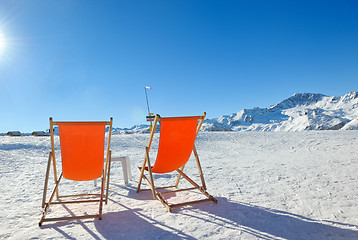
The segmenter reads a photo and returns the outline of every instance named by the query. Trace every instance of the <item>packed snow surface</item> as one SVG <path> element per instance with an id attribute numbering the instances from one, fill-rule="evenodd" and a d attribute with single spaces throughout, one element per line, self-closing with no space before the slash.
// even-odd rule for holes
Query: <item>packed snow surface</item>
<path id="1" fill-rule="evenodd" d="M 134 168 L 142 163 L 145 147 L 149 138 L 149 134 L 123 135 L 113 135 L 111 148 L 114 156 L 128 156 L 131 161 L 133 179 L 128 186 L 124 186 L 123 176 L 120 161 L 112 164 L 109 200 L 108 205 L 104 205 L 103 220 L 92 219 L 62 222 L 44 223 L 43 228 L 38 226 L 42 211 L 41 204 L 45 174 L 50 145 L 49 137 L 26 136 L 22 137 L 0 136 L 0 201 L 2 212 L 0 216 L 0 239 L 318 239 L 358 239 L 358 131 L 305 131 L 301 132 L 200 132 L 196 144 L 209 193 L 218 198 L 218 204 L 207 203 L 175 209 L 170 214 L 158 200 L 153 200 L 150 192 L 135 193 L 139 174 Z M 56 217 L 97 213 L 97 204 L 85 205 L 57 205 L 51 207 L 48 217 Z M 93 181 L 74 185 L 67 179 L 60 188 L 60 193 L 80 193 L 78 185 L 90 191 L 98 191 L 100 187 L 95 187 Z M 184 171 L 199 182 L 195 161 L 191 157 Z M 175 178 L 168 174 L 154 176 L 157 184 L 172 184 Z M 193 197 L 196 193 L 179 193 L 170 196 L 169 202 L 176 197 L 183 201 Z M 151 157 L 154 161 L 157 144 L 154 144 Z M 53 176 L 50 182 L 53 187 Z M 158 141 L 158 135 L 153 141 Z M 187 186 L 183 181 L 181 186 Z"/>

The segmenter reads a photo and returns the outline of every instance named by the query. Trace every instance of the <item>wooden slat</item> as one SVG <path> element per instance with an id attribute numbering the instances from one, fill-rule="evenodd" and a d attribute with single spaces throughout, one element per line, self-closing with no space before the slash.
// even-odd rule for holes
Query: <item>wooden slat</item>
<path id="1" fill-rule="evenodd" d="M 180 173 L 178 174 L 182 174 L 180 175 L 182 176 L 194 186 L 194 187 L 199 188 L 201 187 L 191 179 L 185 174 L 181 171 L 179 169 L 175 170 Z"/>
<path id="2" fill-rule="evenodd" d="M 55 184 L 57 184 L 57 172 L 55 156 L 55 152 L 54 137 L 54 129 L 53 121 L 52 117 L 49 118 L 50 128 L 50 133 L 52 154 L 53 166 Z M 56 190 L 56 198 L 58 199 L 59 194 L 58 187 Z"/>
<path id="3" fill-rule="evenodd" d="M 158 190 L 171 188 L 175 188 L 175 186 L 169 186 L 167 187 L 156 187 L 155 190 Z M 150 191 L 153 189 L 140 189 L 140 191 Z"/>
<path id="4" fill-rule="evenodd" d="M 100 197 L 100 194 L 78 194 L 74 195 L 69 195 L 59 196 L 59 198 L 63 198 L 76 197 L 82 197 L 89 196 Z"/>
<path id="5" fill-rule="evenodd" d="M 177 204 L 170 204 L 169 206 L 172 208 L 177 208 L 188 205 L 200 204 L 201 203 L 211 201 L 210 199 L 200 199 L 202 200 L 190 201 Z"/>
<path id="6" fill-rule="evenodd" d="M 157 123 L 160 119 L 160 117 L 157 113 L 156 116 L 155 116 L 153 125 L 150 136 L 147 147 L 149 152 L 149 150 L 150 150 L 152 142 L 155 132 L 157 124 Z"/>
<path id="7" fill-rule="evenodd" d="M 112 159 L 111 158 L 111 150 L 108 152 L 110 152 L 109 157 L 108 173 L 107 181 L 106 190 L 106 199 L 105 203 L 108 204 L 109 187 L 110 176 L 111 164 Z"/>
<path id="8" fill-rule="evenodd" d="M 99 218 L 99 215 L 84 215 L 82 216 L 77 216 L 67 217 L 51 218 L 47 218 L 43 220 L 43 222 L 58 221 L 67 221 L 80 219 L 95 218 Z"/>
<path id="9" fill-rule="evenodd" d="M 52 202 L 51 205 L 66 204 L 81 203 L 93 203 L 102 201 L 100 199 L 96 199 L 98 200 L 82 200 L 66 201 Z M 106 200 L 102 200 L 103 201 L 104 201 Z"/>
<path id="10" fill-rule="evenodd" d="M 153 176 L 152 172 L 151 167 L 149 156 L 149 150 L 147 146 L 146 151 L 146 153 L 148 168 L 149 175 L 151 187 L 153 190 L 153 196 L 154 200 L 156 198 L 155 189 L 154 183 Z"/>
<path id="11" fill-rule="evenodd" d="M 41 226 L 43 222 L 50 207 L 51 201 L 52 203 L 53 198 L 55 195 L 56 191 L 58 188 L 58 186 L 62 178 L 62 172 L 58 180 L 58 182 L 56 179 L 56 184 L 54 189 L 52 193 L 48 203 L 45 204 L 45 207 L 43 212 L 42 217 L 39 223 L 39 226 Z"/>
<path id="12" fill-rule="evenodd" d="M 153 189 L 151 184 L 148 178 L 144 175 L 143 174 L 143 178 L 146 182 L 150 188 L 150 189 L 153 193 L 155 190 L 156 189 Z"/>
<path id="13" fill-rule="evenodd" d="M 202 115 L 200 120 L 197 126 L 196 133 L 196 138 L 198 134 L 205 118 L 206 117 L 206 113 L 205 111 Z"/>
<path id="14" fill-rule="evenodd" d="M 106 182 L 107 172 L 109 158 L 109 154 L 111 154 L 110 149 L 111 140 L 111 136 L 112 128 L 113 119 L 111 116 L 109 124 L 110 127 L 109 128 L 108 141 L 107 146 L 106 159 L 104 173 L 104 182 Z"/>
<path id="15" fill-rule="evenodd" d="M 48 163 L 47 168 L 45 180 L 43 195 L 42 208 L 44 208 L 45 207 L 46 199 L 48 184 L 49 175 L 50 171 L 51 161 L 52 156 L 52 152 L 50 152 L 49 155 Z"/>
<path id="16" fill-rule="evenodd" d="M 199 189 L 194 187 L 192 188 L 180 189 L 176 190 L 161 192 L 159 193 L 163 194 L 166 194 L 179 192 L 193 190 Z"/>
<path id="17" fill-rule="evenodd" d="M 178 187 L 179 185 L 180 179 L 181 177 L 180 172 L 179 174 L 176 181 L 175 186 Z M 183 172 L 185 165 L 184 165 L 179 169 Z"/>
<path id="18" fill-rule="evenodd" d="M 166 207 L 169 212 L 173 211 L 172 210 L 171 207 L 163 196 L 159 193 L 157 193 L 157 196 L 156 194 L 158 200 Z"/>
<path id="19" fill-rule="evenodd" d="M 105 182 L 103 177 L 101 180 L 101 194 L 100 198 L 99 211 L 99 220 L 103 219 L 102 218 L 102 214 L 103 198 L 104 192 Z"/>
<path id="20" fill-rule="evenodd" d="M 199 162 L 199 157 L 194 143 L 193 150 L 193 152 L 195 156 L 196 161 L 199 172 L 200 177 L 202 184 L 203 187 L 206 191 L 206 186 L 202 170 L 200 160 Z"/>

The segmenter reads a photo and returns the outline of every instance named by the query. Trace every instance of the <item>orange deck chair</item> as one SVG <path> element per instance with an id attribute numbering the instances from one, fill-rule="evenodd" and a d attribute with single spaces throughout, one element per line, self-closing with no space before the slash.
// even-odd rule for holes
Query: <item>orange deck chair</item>
<path id="1" fill-rule="evenodd" d="M 55 122 L 50 118 L 51 151 L 49 156 L 44 188 L 42 205 L 43 211 L 42 217 L 39 223 L 39 226 L 48 221 L 57 221 L 78 219 L 91 218 L 96 218 L 101 219 L 102 215 L 102 206 L 103 202 L 107 203 L 108 197 L 109 178 L 111 159 L 111 152 L 110 148 L 112 124 L 113 120 L 111 117 L 109 122 Z M 69 217 L 53 218 L 45 218 L 51 204 L 89 203 L 91 202 L 99 202 L 99 213 L 95 215 L 89 215 Z M 88 181 L 100 178 L 102 177 L 101 194 L 86 194 L 59 196 L 59 183 L 63 177 L 70 180 L 79 181 Z M 57 179 L 57 174 L 55 152 L 54 133 L 53 128 L 56 124 L 58 126 L 61 152 L 62 172 Z M 55 187 L 47 203 L 46 198 L 51 163 L 52 161 L 55 183 Z M 104 165 L 105 139 L 105 128 L 109 124 L 109 130 L 106 155 Z M 104 191 L 106 187 L 106 196 L 104 196 Z M 55 194 L 57 201 L 53 201 Z M 105 187 L 106 179 L 108 185 Z M 69 199 L 67 201 L 62 199 Z"/>
<path id="2" fill-rule="evenodd" d="M 217 200 L 206 191 L 206 187 L 198 155 L 194 143 L 206 115 L 205 111 L 202 116 L 178 117 L 169 117 L 163 118 L 156 114 L 148 145 L 145 149 L 145 155 L 142 167 L 138 167 L 140 175 L 137 192 L 151 190 L 153 194 L 153 198 L 160 200 L 170 213 L 173 208 L 209 201 L 217 202 Z M 171 204 L 162 196 L 168 193 L 172 193 L 189 190 L 194 190 L 197 189 L 207 197 L 204 199 L 176 204 Z M 153 173 L 161 174 L 173 172 L 174 171 L 178 172 L 178 176 L 174 186 L 164 187 L 155 187 L 153 177 Z M 184 167 L 188 161 L 193 151 L 201 179 L 201 186 L 195 182 L 185 174 L 183 172 Z M 153 166 L 150 165 L 149 152 L 156 127 L 158 122 L 160 122 L 160 132 L 159 143 L 156 161 Z M 187 180 L 193 187 L 184 189 L 178 189 L 178 185 L 181 178 L 182 177 Z M 150 187 L 149 189 L 140 189 L 142 181 L 143 178 Z M 167 189 L 170 188 L 175 188 L 174 190 L 158 191 Z M 149 178 L 144 174 L 148 172 Z"/>

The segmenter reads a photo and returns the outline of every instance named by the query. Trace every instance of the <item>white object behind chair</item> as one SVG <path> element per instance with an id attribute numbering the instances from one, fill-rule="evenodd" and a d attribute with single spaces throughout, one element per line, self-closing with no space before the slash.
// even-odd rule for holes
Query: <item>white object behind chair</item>
<path id="1" fill-rule="evenodd" d="M 131 172 L 130 160 L 128 156 L 116 157 L 111 158 L 112 163 L 113 162 L 120 161 L 122 165 L 123 173 L 125 184 L 126 185 L 128 185 L 129 181 L 130 180 L 132 179 Z"/>
<path id="2" fill-rule="evenodd" d="M 112 157 L 111 159 L 111 163 L 120 161 L 122 165 L 123 175 L 124 181 L 126 186 L 127 184 L 128 186 L 129 180 L 133 179 L 132 178 L 131 173 L 131 169 L 130 160 L 128 156 L 123 156 L 119 157 Z M 94 180 L 94 184 L 97 188 L 97 179 Z"/>

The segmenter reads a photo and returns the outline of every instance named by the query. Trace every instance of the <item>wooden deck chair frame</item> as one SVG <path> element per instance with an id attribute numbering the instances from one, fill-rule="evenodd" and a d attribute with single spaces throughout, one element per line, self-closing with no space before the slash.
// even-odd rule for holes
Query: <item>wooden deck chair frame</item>
<path id="1" fill-rule="evenodd" d="M 43 222 L 56 221 L 66 221 L 79 219 L 94 218 L 98 218 L 100 221 L 102 217 L 102 206 L 104 201 L 107 205 L 108 200 L 109 180 L 110 176 L 111 156 L 111 152 L 110 147 L 113 118 L 110 118 L 110 121 L 102 122 L 54 122 L 50 117 L 50 127 L 51 147 L 51 151 L 49 154 L 48 162 L 45 180 L 43 195 L 42 206 L 43 210 L 42 217 L 39 223 L 39 226 L 42 226 Z M 63 176 L 63 171 L 58 178 L 57 174 L 55 153 L 54 132 L 54 126 L 65 123 L 66 124 L 81 125 L 102 124 L 109 127 L 109 131 L 107 145 L 106 153 L 105 166 L 102 174 L 101 189 L 100 194 L 87 194 L 67 195 L 59 196 L 59 185 L 61 180 Z M 94 215 L 89 215 L 68 217 L 50 218 L 45 218 L 51 205 L 56 204 L 63 204 L 86 203 L 96 203 L 97 201 L 99 204 L 99 213 Z M 51 195 L 48 201 L 46 203 L 46 198 L 49 179 L 51 164 L 52 163 L 53 167 L 55 186 Z M 71 199 L 75 198 L 74 200 L 64 201 L 61 199 Z M 53 200 L 56 195 L 56 201 Z M 87 199 L 78 199 L 82 197 Z M 106 194 L 104 192 L 106 187 Z"/>
<path id="2" fill-rule="evenodd" d="M 144 191 L 152 191 L 153 197 L 154 199 L 158 199 L 165 207 L 170 213 L 173 208 L 179 208 L 183 206 L 190 205 L 211 201 L 217 204 L 217 199 L 216 199 L 206 191 L 206 186 L 198 154 L 194 145 L 192 149 L 192 153 L 194 153 L 195 158 L 201 181 L 201 186 L 195 182 L 184 173 L 183 171 L 186 164 L 175 170 L 179 173 L 175 185 L 171 186 L 163 187 L 155 187 L 152 169 L 151 163 L 150 162 L 149 153 L 154 135 L 156 129 L 157 123 L 161 121 L 161 117 L 157 114 L 154 119 L 153 127 L 152 127 L 149 141 L 147 146 L 145 149 L 145 154 L 144 161 L 142 167 L 137 168 L 140 174 L 137 190 L 137 193 Z M 170 193 L 180 192 L 185 191 L 194 190 L 197 189 L 206 196 L 206 198 L 201 200 L 191 201 L 180 203 L 175 204 L 171 204 L 165 199 L 163 195 Z M 181 178 L 182 177 L 187 180 L 193 187 L 189 188 L 181 189 L 177 189 Z M 196 128 L 195 139 L 198 134 L 206 115 L 205 111 L 202 116 L 198 116 L 199 120 Z M 143 178 L 149 187 L 149 189 L 141 189 L 141 185 Z M 174 117 L 171 119 L 177 119 L 192 118 L 191 117 Z M 145 176 L 145 172 L 148 172 L 149 177 Z M 167 189 L 175 189 L 173 190 L 166 190 Z M 163 190 L 165 191 L 157 191 L 159 190 Z"/>

